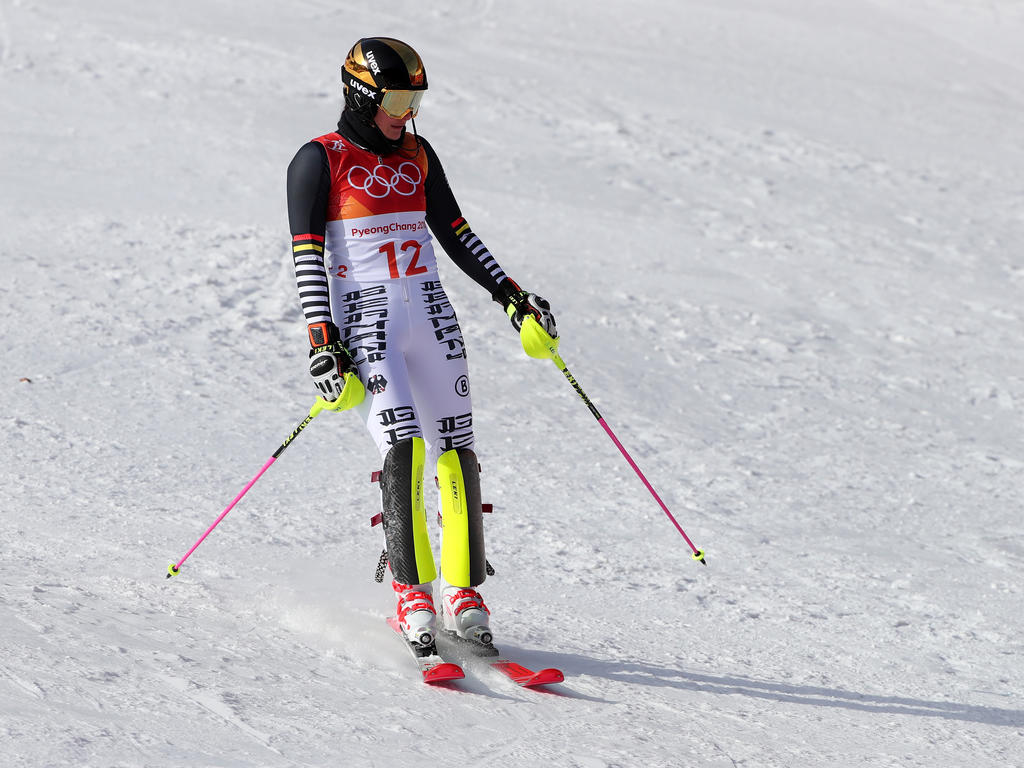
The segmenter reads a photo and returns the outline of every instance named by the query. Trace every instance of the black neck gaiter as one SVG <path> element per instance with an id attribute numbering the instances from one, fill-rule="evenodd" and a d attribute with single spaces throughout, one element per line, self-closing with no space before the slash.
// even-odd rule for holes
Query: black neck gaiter
<path id="1" fill-rule="evenodd" d="M 342 111 L 338 124 L 338 132 L 345 138 L 360 146 L 380 155 L 395 153 L 400 149 L 405 131 L 398 139 L 393 141 L 384 136 L 378 127 L 371 120 L 367 121 L 360 116 L 354 115 L 347 109 Z"/>

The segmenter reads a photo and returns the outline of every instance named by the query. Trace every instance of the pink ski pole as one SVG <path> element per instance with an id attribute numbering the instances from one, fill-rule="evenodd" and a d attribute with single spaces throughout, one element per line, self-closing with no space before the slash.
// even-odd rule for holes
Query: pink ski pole
<path id="1" fill-rule="evenodd" d="M 697 548 L 675 518 L 632 458 L 607 424 L 602 416 L 571 373 L 558 353 L 559 338 L 553 338 L 545 332 L 532 316 L 526 316 L 523 321 L 521 329 L 521 337 L 525 351 L 530 357 L 551 359 L 563 374 L 600 424 L 661 508 L 692 550 L 692 558 L 706 566 L 705 552 Z"/>
<path id="2" fill-rule="evenodd" d="M 179 572 L 180 568 L 205 539 L 217 526 L 292 442 L 319 413 L 326 408 L 330 409 L 331 405 L 319 397 L 305 418 L 266 462 L 259 471 L 236 496 L 220 515 L 178 562 L 169 564 L 167 578 L 175 575 Z"/>

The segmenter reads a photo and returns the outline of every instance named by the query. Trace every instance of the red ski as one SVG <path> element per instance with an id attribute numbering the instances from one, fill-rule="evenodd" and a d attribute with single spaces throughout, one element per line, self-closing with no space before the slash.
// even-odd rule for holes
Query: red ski
<path id="1" fill-rule="evenodd" d="M 424 683 L 434 684 L 451 681 L 464 678 L 465 674 L 461 667 L 456 664 L 449 662 L 439 661 L 437 657 L 425 659 L 418 659 Z"/>
<path id="2" fill-rule="evenodd" d="M 521 686 L 530 688 L 565 682 L 562 670 L 554 668 L 547 668 L 535 671 L 504 657 L 492 643 L 480 643 L 460 637 L 453 632 L 445 630 L 441 636 L 445 648 L 451 647 L 455 656 L 461 661 L 471 658 L 480 660 L 509 679 Z"/>
<path id="3" fill-rule="evenodd" d="M 423 682 L 429 684 L 437 684 L 464 678 L 465 674 L 461 667 L 454 663 L 446 661 L 439 656 L 435 645 L 425 646 L 416 645 L 408 641 L 403 634 L 396 617 L 389 617 L 386 621 L 392 628 L 410 651 L 417 663 L 422 675 Z"/>
<path id="4" fill-rule="evenodd" d="M 516 662 L 499 658 L 495 660 L 489 660 L 488 664 L 522 687 L 535 687 L 564 682 L 564 676 L 561 670 L 554 668 L 546 668 L 538 671 L 534 671 Z"/>

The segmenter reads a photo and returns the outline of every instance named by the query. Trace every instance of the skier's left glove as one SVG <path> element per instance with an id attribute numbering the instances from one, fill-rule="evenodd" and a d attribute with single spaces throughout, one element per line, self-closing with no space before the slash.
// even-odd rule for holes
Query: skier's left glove
<path id="1" fill-rule="evenodd" d="M 494 300 L 503 306 L 514 327 L 520 334 L 520 339 L 524 350 L 528 356 L 539 359 L 553 359 L 557 354 L 559 340 L 555 319 L 548 301 L 534 294 L 524 291 L 511 279 L 506 278 L 500 285 L 498 290 L 493 296 Z"/>
<path id="2" fill-rule="evenodd" d="M 553 339 L 558 337 L 556 322 L 549 302 L 541 297 L 521 289 L 513 280 L 507 278 L 500 285 L 498 291 L 493 294 L 493 299 L 503 306 L 514 328 L 519 332 L 522 327 L 523 319 L 529 315 L 533 316 L 544 331 Z"/>
<path id="3" fill-rule="evenodd" d="M 337 411 L 346 410 L 360 404 L 365 396 L 365 390 L 356 372 L 356 367 L 349 352 L 340 341 L 336 326 L 332 323 L 319 323 L 309 326 L 309 337 L 312 347 L 309 354 L 309 369 L 315 385 L 327 409 Z"/>

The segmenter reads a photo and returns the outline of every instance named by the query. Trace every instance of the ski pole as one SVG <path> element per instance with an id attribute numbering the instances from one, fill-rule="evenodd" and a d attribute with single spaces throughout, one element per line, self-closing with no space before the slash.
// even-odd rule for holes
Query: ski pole
<path id="1" fill-rule="evenodd" d="M 318 397 L 306 417 L 284 441 L 258 472 L 228 505 L 220 515 L 180 560 L 176 563 L 169 564 L 167 578 L 170 578 L 178 573 L 180 568 L 205 539 L 217 526 L 292 442 L 320 412 L 326 409 L 333 410 L 332 404 Z"/>
<path id="2" fill-rule="evenodd" d="M 616 436 L 570 371 L 558 353 L 559 338 L 552 338 L 540 325 L 533 316 L 526 315 L 521 326 L 521 338 L 524 349 L 530 357 L 541 359 L 551 359 L 565 377 L 605 431 L 691 549 L 693 559 L 706 566 L 705 554 L 703 550 L 697 548 Z"/>

